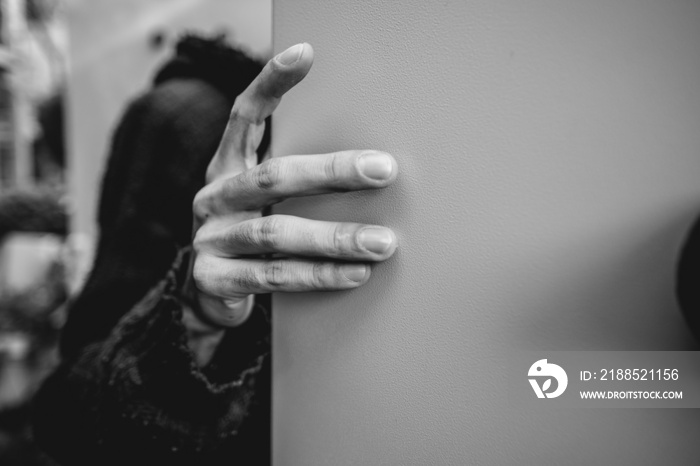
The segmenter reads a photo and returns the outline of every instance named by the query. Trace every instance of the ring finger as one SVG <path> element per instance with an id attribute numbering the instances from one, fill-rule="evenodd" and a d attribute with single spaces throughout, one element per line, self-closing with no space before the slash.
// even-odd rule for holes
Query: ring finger
<path id="1" fill-rule="evenodd" d="M 195 248 L 218 256 L 233 257 L 237 256 L 276 253 L 293 256 L 320 257 L 349 261 L 382 261 L 391 256 L 396 248 L 396 237 L 390 229 L 378 226 L 353 223 L 319 221 L 285 215 L 273 215 L 232 224 L 224 223 L 216 224 L 200 229 L 195 238 Z"/>

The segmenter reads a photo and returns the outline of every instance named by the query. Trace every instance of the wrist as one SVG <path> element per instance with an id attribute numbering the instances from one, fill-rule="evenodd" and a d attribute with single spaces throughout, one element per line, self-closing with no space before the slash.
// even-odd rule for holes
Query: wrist
<path id="1" fill-rule="evenodd" d="M 193 353 L 197 364 L 201 367 L 209 363 L 224 335 L 226 328 L 239 326 L 247 320 L 252 311 L 254 303 L 254 296 L 250 295 L 238 300 L 231 300 L 210 296 L 200 291 L 195 284 L 192 273 L 195 255 L 193 252 L 186 263 L 187 269 L 179 294 L 183 305 L 182 322 L 185 328 L 188 346 Z"/>
<path id="2" fill-rule="evenodd" d="M 252 311 L 254 300 L 252 294 L 238 302 L 228 302 L 214 298 L 211 303 L 207 303 L 208 296 L 202 294 L 194 306 L 184 305 L 182 321 L 186 331 L 188 346 L 193 353 L 197 364 L 202 367 L 209 363 L 224 335 L 226 328 L 233 327 L 243 324 L 248 318 Z M 229 316 L 223 318 L 221 322 L 215 322 L 207 316 L 205 309 L 218 315 Z M 224 310 L 217 310 L 212 306 L 223 306 Z"/>
<path id="3" fill-rule="evenodd" d="M 220 327 L 215 327 L 201 320 L 196 314 L 191 306 L 184 306 L 182 316 L 182 322 L 185 328 L 187 340 L 187 344 L 194 356 L 196 362 L 199 367 L 204 367 L 210 362 L 225 333 L 225 329 Z"/>

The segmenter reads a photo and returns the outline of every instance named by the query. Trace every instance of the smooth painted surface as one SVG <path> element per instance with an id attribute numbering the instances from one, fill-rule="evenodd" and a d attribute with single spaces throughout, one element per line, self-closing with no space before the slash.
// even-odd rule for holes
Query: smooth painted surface
<path id="1" fill-rule="evenodd" d="M 274 7 L 274 50 L 302 41 L 313 43 L 317 60 L 309 77 L 284 100 L 275 118 L 274 155 L 373 147 L 394 153 L 402 169 L 397 184 L 387 191 L 323 197 L 284 203 L 277 211 L 330 220 L 349 220 L 388 225 L 396 230 L 401 244 L 393 260 L 375 268 L 369 285 L 353 292 L 276 296 L 274 324 L 274 458 L 276 466 L 531 464 L 698 464 L 700 414 L 695 410 L 528 410 L 508 403 L 508 357 L 520 350 L 664 350 L 697 348 L 678 313 L 672 294 L 673 264 L 683 235 L 700 205 L 700 2 L 678 1 L 422 1 L 276 0 Z"/>

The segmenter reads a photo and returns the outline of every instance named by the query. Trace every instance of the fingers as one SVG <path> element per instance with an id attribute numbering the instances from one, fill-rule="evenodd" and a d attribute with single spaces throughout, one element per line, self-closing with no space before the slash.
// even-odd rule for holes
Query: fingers
<path id="1" fill-rule="evenodd" d="M 294 259 L 244 259 L 230 260 L 203 253 L 198 259 L 193 270 L 195 284 L 200 291 L 206 294 L 234 302 L 251 294 L 278 292 L 326 291 L 353 289 L 363 284 L 369 279 L 370 269 L 366 264 L 300 260 Z"/>
<path id="2" fill-rule="evenodd" d="M 259 75 L 235 101 L 219 147 L 207 170 L 207 184 L 194 198 L 195 255 L 189 284 L 195 286 L 204 321 L 219 326 L 235 326 L 245 321 L 252 308 L 251 295 L 260 293 L 345 290 L 360 286 L 370 278 L 370 263 L 388 259 L 396 250 L 396 237 L 388 228 L 351 223 L 324 222 L 279 215 L 260 218 L 260 210 L 288 198 L 334 192 L 384 188 L 394 182 L 398 171 L 397 163 L 391 155 L 376 151 L 347 151 L 324 155 L 294 156 L 271 159 L 257 166 L 257 148 L 263 136 L 265 121 L 277 107 L 283 95 L 306 76 L 313 62 L 313 48 L 305 43 L 291 47 L 270 60 Z M 255 258 L 250 256 L 270 253 L 291 256 L 287 258 Z"/>
<path id="3" fill-rule="evenodd" d="M 256 150 L 263 136 L 265 119 L 270 116 L 279 103 L 283 95 L 306 76 L 313 62 L 313 49 L 308 43 L 302 43 L 291 47 L 270 60 L 256 78 L 235 100 L 226 129 L 216 153 L 207 171 L 207 182 L 236 174 L 253 167 L 257 160 Z"/>
<path id="4" fill-rule="evenodd" d="M 237 99 L 232 110 L 231 119 L 240 119 L 255 124 L 260 124 L 272 113 L 279 103 L 282 96 L 305 77 L 313 64 L 313 49 L 309 43 L 303 43 L 292 46 L 269 61 L 261 72 L 255 79 Z"/>
<path id="5" fill-rule="evenodd" d="M 382 261 L 391 256 L 396 248 L 396 237 L 390 229 L 378 226 L 349 223 L 319 221 L 284 215 L 272 215 L 264 217 L 233 224 L 223 223 L 202 228 L 197 234 L 194 241 L 195 247 L 198 251 L 205 251 L 221 257 L 232 257 L 246 255 L 278 253 L 291 256 L 319 257 L 349 261 Z"/>
<path id="6" fill-rule="evenodd" d="M 375 151 L 344 151 L 331 154 L 321 155 L 292 156 L 270 159 L 252 169 L 233 177 L 222 179 L 208 185 L 198 193 L 194 203 L 195 215 L 200 217 L 244 210 L 257 210 L 291 197 L 299 197 L 333 192 L 383 188 L 393 183 L 398 172 L 398 166 L 394 158 L 387 153 Z"/>

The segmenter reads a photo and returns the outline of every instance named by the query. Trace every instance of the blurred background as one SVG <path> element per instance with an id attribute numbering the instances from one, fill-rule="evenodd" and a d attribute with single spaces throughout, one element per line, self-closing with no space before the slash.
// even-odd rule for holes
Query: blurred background
<path id="1" fill-rule="evenodd" d="M 32 447 L 27 424 L 27 402 L 40 381 L 57 363 L 56 348 L 58 333 L 64 319 L 64 303 L 81 285 L 91 264 L 96 235 L 96 206 L 111 133 L 127 102 L 148 88 L 154 72 L 171 54 L 176 40 L 185 32 L 225 36 L 230 43 L 263 60 L 271 55 L 271 0 L 0 0 L 0 464 L 47 464 Z"/>

